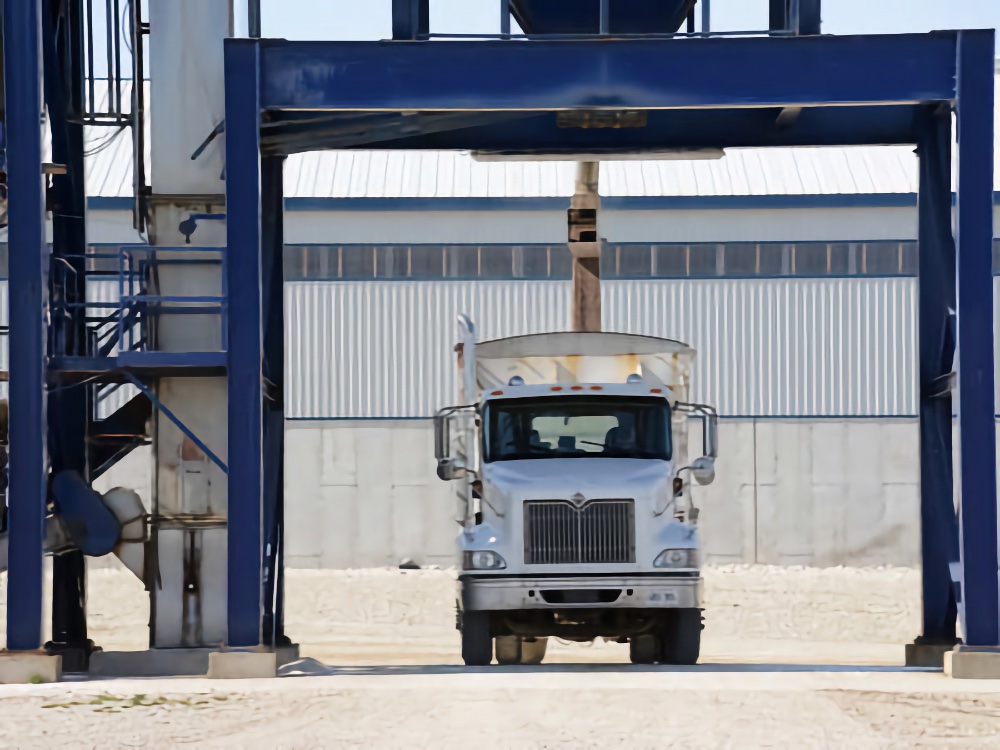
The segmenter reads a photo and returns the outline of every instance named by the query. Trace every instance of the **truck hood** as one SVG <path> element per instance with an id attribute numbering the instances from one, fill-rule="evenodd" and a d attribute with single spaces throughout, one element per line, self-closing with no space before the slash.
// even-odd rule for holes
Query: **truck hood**
<path id="1" fill-rule="evenodd" d="M 500 461 L 485 465 L 483 475 L 488 495 L 491 489 L 512 501 L 531 499 L 567 499 L 578 493 L 588 498 L 651 498 L 668 488 L 672 477 L 672 467 L 670 462 L 648 459 L 608 458 L 547 458 L 527 460 Z"/>

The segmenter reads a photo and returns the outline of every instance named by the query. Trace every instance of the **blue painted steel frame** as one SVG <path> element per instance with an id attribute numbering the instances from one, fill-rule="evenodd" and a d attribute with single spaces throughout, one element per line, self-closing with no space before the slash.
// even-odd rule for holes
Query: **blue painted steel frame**
<path id="1" fill-rule="evenodd" d="M 85 354 L 87 350 L 85 186 L 84 132 L 82 121 L 84 80 L 84 16 L 82 3 L 47 0 L 43 6 L 43 43 L 44 89 L 52 147 L 52 161 L 66 165 L 66 174 L 52 176 L 51 205 L 53 234 L 50 267 L 61 266 L 63 274 L 51 273 L 48 280 L 52 306 L 61 312 L 50 315 L 49 353 Z M 52 564 L 52 637 L 45 650 L 62 655 L 64 672 L 85 672 L 93 645 L 88 638 L 86 610 L 86 565 L 83 551 L 77 550 L 54 557 Z M 90 390 L 87 386 L 56 390 L 48 395 L 47 420 L 51 473 L 74 472 L 81 482 L 89 479 L 87 454 L 90 413 Z"/>
<path id="2" fill-rule="evenodd" d="M 267 646 L 279 646 L 286 642 L 283 630 L 284 489 L 284 397 L 283 208 L 282 202 L 284 157 L 269 157 L 262 160 L 262 190 L 261 287 L 264 336 L 263 375 L 267 394 L 263 401 L 263 452 L 264 582 L 263 644 Z"/>
<path id="3" fill-rule="evenodd" d="M 292 42 L 265 39 L 261 43 L 261 104 L 263 108 L 339 111 L 524 110 L 753 107 L 919 103 L 954 99 L 957 33 L 938 33 L 927 35 L 905 35 L 780 38 L 729 38 L 682 41 L 647 40 L 589 41 L 457 41 L 404 44 L 372 42 Z"/>
<path id="4" fill-rule="evenodd" d="M 36 650 L 42 645 L 43 541 L 47 486 L 45 380 L 45 354 L 48 269 L 45 227 L 45 206 L 41 168 L 43 156 L 40 120 L 42 109 L 42 69 L 40 0 L 7 1 L 3 4 L 4 24 L 4 73 L 7 81 L 17 84 L 5 86 L 8 202 L 9 281 L 9 431 L 10 453 L 8 497 L 9 562 L 7 590 L 7 648 L 11 650 Z"/>
<path id="5" fill-rule="evenodd" d="M 951 564 L 959 562 L 957 521 L 953 493 L 953 409 L 948 377 L 952 370 L 955 350 L 956 254 L 952 232 L 951 157 L 952 125 L 951 108 L 946 105 L 930 105 L 920 119 L 923 135 L 918 144 L 920 166 L 918 203 L 919 223 L 919 255 L 918 282 L 920 477 L 923 617 L 921 634 L 916 642 L 921 644 L 956 645 L 957 591 L 952 581 Z"/>
<path id="6" fill-rule="evenodd" d="M 959 431 L 961 504 L 960 509 L 961 556 L 963 572 L 962 603 L 965 614 L 965 643 L 970 646 L 1000 646 L 1000 596 L 998 592 L 998 558 L 996 440 L 994 377 L 994 335 L 992 257 L 992 211 L 994 128 L 994 32 L 962 32 L 959 37 L 957 53 L 957 123 L 958 169 L 955 231 L 957 250 L 958 426 Z"/>
<path id="7" fill-rule="evenodd" d="M 228 350 L 228 482 L 228 645 L 234 647 L 257 646 L 261 641 L 262 615 L 262 560 L 263 448 L 262 395 L 263 326 L 261 292 L 261 253 L 262 231 L 259 75 L 259 43 L 254 40 L 234 39 L 225 41 L 226 185 L 227 222 Z"/>
<path id="8" fill-rule="evenodd" d="M 972 31 L 913 35 L 776 39 L 712 39 L 681 43 L 646 41 L 381 43 L 231 42 L 226 43 L 229 246 L 232 259 L 247 257 L 248 264 L 232 263 L 231 292 L 246 283 L 233 307 L 231 335 L 231 411 L 237 403 L 246 411 L 235 421 L 231 412 L 230 476 L 245 478 L 237 517 L 230 520 L 230 564 L 254 563 L 249 569 L 230 568 L 230 625 L 244 617 L 248 644 L 251 614 L 260 614 L 260 504 L 251 510 L 251 499 L 260 500 L 260 412 L 254 383 L 236 379 L 259 376 L 261 204 L 259 123 L 261 111 L 361 112 L 604 109 L 671 109 L 859 105 L 886 108 L 906 106 L 919 116 L 931 103 L 955 104 L 958 111 L 957 292 L 962 577 L 961 601 L 965 615 L 965 638 L 968 645 L 1000 646 L 995 452 L 992 271 L 993 31 Z M 925 248 L 944 250 L 935 264 L 922 263 L 923 297 L 921 308 L 922 478 L 930 497 L 922 510 L 925 527 L 933 523 L 931 511 L 944 513 L 943 524 L 953 530 L 947 511 L 949 467 L 943 410 L 928 400 L 951 351 L 947 313 L 951 296 L 950 281 L 934 277 L 936 268 L 952 262 L 946 236 L 947 156 L 940 152 L 941 122 L 921 139 L 922 153 L 935 160 L 922 171 L 921 237 Z M 953 557 L 948 530 L 925 528 L 924 541 L 933 560 L 924 590 L 935 601 L 923 624 L 928 637 L 948 635 L 951 600 L 945 596 L 943 562 Z M 230 480 L 231 513 L 238 496 Z M 916 132 L 908 121 L 901 138 Z M 237 351 L 236 332 L 244 340 Z"/>

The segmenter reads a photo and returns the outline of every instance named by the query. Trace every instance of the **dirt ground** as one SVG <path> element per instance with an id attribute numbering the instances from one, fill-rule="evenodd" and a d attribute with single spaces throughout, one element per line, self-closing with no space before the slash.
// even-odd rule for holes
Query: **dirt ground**
<path id="1" fill-rule="evenodd" d="M 627 664 L 627 645 L 552 643 L 544 666 L 469 670 L 459 666 L 452 571 L 289 571 L 286 624 L 289 635 L 301 644 L 302 660 L 284 667 L 279 680 L 213 681 L 198 679 L 72 681 L 56 685 L 0 686 L 0 748 L 87 747 L 324 748 L 581 748 L 585 747 L 832 748 L 1000 747 L 1000 682 L 954 681 L 937 673 L 902 669 L 903 646 L 919 629 L 919 576 L 915 570 L 800 569 L 743 566 L 710 568 L 706 573 L 706 622 L 702 664 L 693 668 L 638 667 Z M 90 578 L 90 635 L 107 650 L 145 648 L 148 610 L 141 585 L 123 570 L 94 570 Z"/>

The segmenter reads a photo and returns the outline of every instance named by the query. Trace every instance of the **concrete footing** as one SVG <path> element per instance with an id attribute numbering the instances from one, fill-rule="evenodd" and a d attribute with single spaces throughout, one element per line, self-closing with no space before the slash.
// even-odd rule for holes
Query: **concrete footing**
<path id="1" fill-rule="evenodd" d="M 277 676 L 278 665 L 275 652 L 270 651 L 229 651 L 210 653 L 207 677 L 211 679 L 234 679 L 273 678 Z"/>
<path id="2" fill-rule="evenodd" d="M 955 644 L 913 643 L 905 645 L 905 666 L 910 667 L 937 668 L 943 668 L 945 655 L 955 648 Z"/>
<path id="3" fill-rule="evenodd" d="M 210 676 L 212 656 L 219 653 L 242 653 L 240 652 L 221 652 L 216 648 L 166 648 L 143 651 L 121 652 L 95 652 L 91 657 L 89 675 L 95 677 L 141 677 Z M 275 669 L 279 666 L 295 661 L 299 658 L 299 648 L 296 644 L 279 648 L 269 653 L 274 657 Z"/>
<path id="4" fill-rule="evenodd" d="M 36 652 L 15 652 L 1 651 L 0 656 L 0 684 L 32 684 L 51 683 L 60 681 L 62 676 L 62 656 Z"/>
<path id="5" fill-rule="evenodd" d="M 1000 647 L 981 647 L 959 646 L 945 655 L 943 668 L 946 675 L 956 679 L 983 679 L 1000 680 Z"/>

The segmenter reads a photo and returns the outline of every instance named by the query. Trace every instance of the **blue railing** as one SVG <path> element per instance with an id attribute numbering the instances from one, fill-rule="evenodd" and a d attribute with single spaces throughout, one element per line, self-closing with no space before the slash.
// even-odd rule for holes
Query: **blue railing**
<path id="1" fill-rule="evenodd" d="M 82 314 L 88 328 L 85 342 L 51 339 L 49 352 L 55 357 L 126 358 L 155 351 L 155 321 L 169 315 L 218 315 L 220 346 L 215 351 L 225 351 L 227 343 L 227 318 L 225 256 L 225 248 L 122 246 L 115 248 L 97 248 L 82 259 L 86 262 L 85 282 L 107 282 L 109 289 L 87 285 L 87 299 L 70 301 L 69 291 L 79 272 L 70 256 L 65 262 L 57 262 L 53 269 L 55 280 L 50 306 L 52 317 L 75 318 Z M 160 271 L 171 266 L 190 266 L 199 264 L 220 266 L 221 294 L 165 294 L 158 291 Z M 105 298 L 93 299 L 94 293 Z"/>

